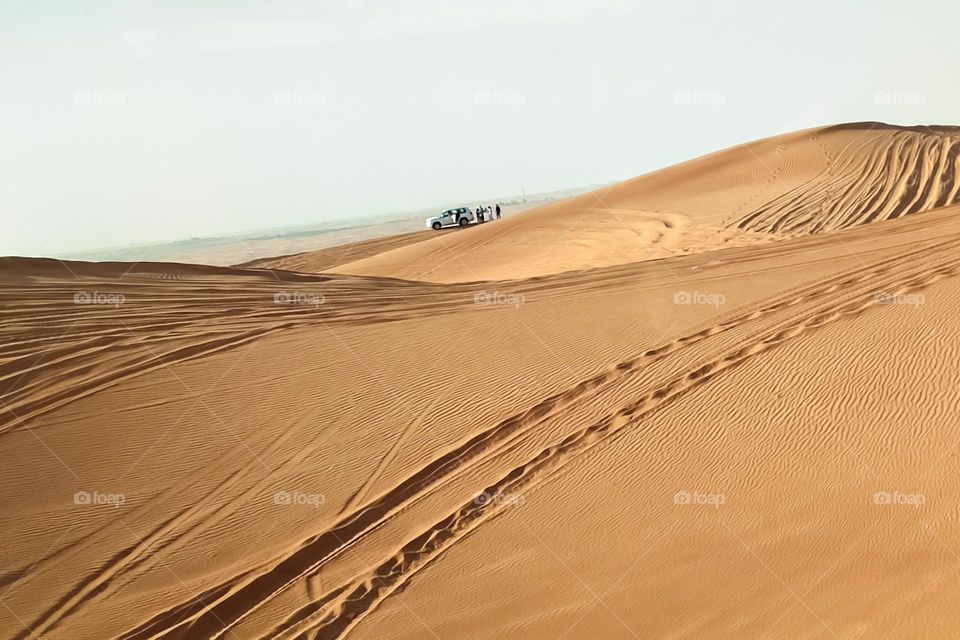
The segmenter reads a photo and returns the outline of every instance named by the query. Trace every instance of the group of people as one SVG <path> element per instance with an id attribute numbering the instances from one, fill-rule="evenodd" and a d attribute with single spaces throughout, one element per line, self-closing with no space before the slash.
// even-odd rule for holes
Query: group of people
<path id="1" fill-rule="evenodd" d="M 485 217 L 488 216 L 490 221 L 494 220 L 494 215 L 496 219 L 501 219 L 501 207 L 499 203 L 494 208 L 487 206 L 478 206 L 475 211 L 476 218 L 479 223 L 485 222 Z"/>

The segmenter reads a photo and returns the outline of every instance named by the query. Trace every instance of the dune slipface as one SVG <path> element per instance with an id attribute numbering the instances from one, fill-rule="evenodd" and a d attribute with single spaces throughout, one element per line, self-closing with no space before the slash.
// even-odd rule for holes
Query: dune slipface
<path id="1" fill-rule="evenodd" d="M 232 269 L 172 264 L 67 263 L 8 257 L 2 263 L 2 385 L 0 633 L 8 638 L 731 638 L 949 638 L 959 629 L 958 478 L 960 243 L 957 128 L 897 128 L 870 122 L 806 131 L 745 145 L 484 226 L 291 256 Z"/>

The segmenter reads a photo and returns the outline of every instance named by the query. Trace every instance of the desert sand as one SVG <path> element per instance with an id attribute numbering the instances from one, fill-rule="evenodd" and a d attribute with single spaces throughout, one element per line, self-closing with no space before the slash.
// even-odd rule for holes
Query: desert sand
<path id="1" fill-rule="evenodd" d="M 960 631 L 959 364 L 960 128 L 908 128 L 860 123 L 798 132 L 742 145 L 581 196 L 466 229 L 414 234 L 228 268 L 158 263 L 83 263 L 24 258 L 0 259 L 2 418 L 0 422 L 0 631 L 5 638 L 346 638 L 367 640 L 531 638 L 955 638 Z"/>

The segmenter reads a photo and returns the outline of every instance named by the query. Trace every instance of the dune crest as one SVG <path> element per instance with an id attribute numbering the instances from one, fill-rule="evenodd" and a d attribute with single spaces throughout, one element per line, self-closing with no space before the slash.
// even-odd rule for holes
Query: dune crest
<path id="1" fill-rule="evenodd" d="M 960 127 L 897 127 L 880 123 L 857 123 L 790 133 L 734 147 L 566 200 L 530 210 L 516 216 L 458 233 L 442 233 L 433 238 L 334 267 L 335 272 L 450 283 L 492 279 L 511 279 L 709 251 L 718 248 L 767 242 L 802 234 L 817 233 L 928 211 L 960 201 L 958 174 L 960 162 Z"/>

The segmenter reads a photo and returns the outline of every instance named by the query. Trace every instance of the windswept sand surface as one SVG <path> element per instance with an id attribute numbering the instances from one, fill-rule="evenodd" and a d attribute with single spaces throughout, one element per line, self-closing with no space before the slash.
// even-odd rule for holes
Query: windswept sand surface
<path id="1" fill-rule="evenodd" d="M 171 264 L 68 263 L 20 258 L 1 259 L 0 388 L 4 405 L 0 427 L 0 636 L 7 638 L 350 638 L 375 640 L 534 638 L 955 638 L 960 630 L 960 429 L 960 321 L 960 207 L 957 198 L 958 130 L 910 130 L 868 124 L 807 131 L 753 143 L 485 226 L 314 256 L 303 254 L 234 269 Z M 622 226 L 600 224 L 615 212 Z"/>

